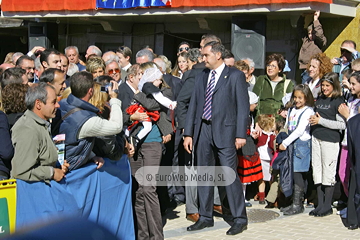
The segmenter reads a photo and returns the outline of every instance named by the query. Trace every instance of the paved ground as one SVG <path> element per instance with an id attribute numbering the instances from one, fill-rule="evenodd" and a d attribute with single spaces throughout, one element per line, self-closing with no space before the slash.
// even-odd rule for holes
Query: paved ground
<path id="1" fill-rule="evenodd" d="M 292 216 L 283 216 L 277 208 L 272 210 L 280 214 L 278 218 L 266 222 L 256 223 L 249 223 L 247 230 L 240 234 L 235 236 L 228 236 L 224 233 L 229 229 L 229 225 L 219 217 L 215 217 L 215 223 L 214 227 L 192 232 L 187 232 L 185 228 L 193 223 L 185 219 L 185 206 L 183 205 L 178 207 L 172 212 L 168 213 L 167 220 L 164 230 L 165 239 L 187 239 L 185 240 L 198 239 L 209 240 L 214 239 L 218 240 L 223 239 L 297 239 L 360 239 L 360 229 L 354 230 L 349 230 L 343 226 L 341 219 L 336 213 L 336 209 L 334 209 L 334 214 L 326 217 L 318 218 L 309 216 L 308 213 L 311 209 L 306 209 L 304 213 Z M 265 205 L 259 205 L 255 202 L 252 202 L 255 209 L 263 209 Z"/>

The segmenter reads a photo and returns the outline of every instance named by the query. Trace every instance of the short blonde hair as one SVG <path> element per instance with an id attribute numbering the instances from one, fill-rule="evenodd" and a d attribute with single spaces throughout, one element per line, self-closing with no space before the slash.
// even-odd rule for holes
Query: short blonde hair
<path id="1" fill-rule="evenodd" d="M 88 60 L 86 63 L 86 71 L 90 73 L 92 73 L 99 68 L 102 68 L 105 73 L 105 67 L 106 69 L 105 62 L 100 58 L 102 57 L 91 57 L 93 58 L 89 59 Z"/>

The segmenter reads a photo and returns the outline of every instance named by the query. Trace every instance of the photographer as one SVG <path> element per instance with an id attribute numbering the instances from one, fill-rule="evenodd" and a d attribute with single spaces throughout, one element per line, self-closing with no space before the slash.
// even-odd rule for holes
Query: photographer
<path id="1" fill-rule="evenodd" d="M 62 119 L 63 120 L 60 126 L 60 133 L 66 134 L 65 141 L 65 157 L 70 165 L 69 170 L 78 168 L 92 160 L 97 164 L 99 169 L 103 165 L 104 161 L 102 157 L 96 156 L 93 150 L 96 137 L 108 136 L 117 134 L 121 131 L 123 126 L 121 106 L 121 101 L 117 98 L 117 94 L 114 90 L 118 89 L 118 84 L 114 81 L 112 81 L 113 86 L 108 88 L 110 99 L 109 103 L 111 107 L 111 111 L 109 120 L 98 117 L 99 109 L 88 102 L 94 96 L 94 81 L 91 73 L 85 72 L 78 72 L 71 77 L 70 84 L 71 94 L 65 99 L 60 102 L 60 107 Z"/>

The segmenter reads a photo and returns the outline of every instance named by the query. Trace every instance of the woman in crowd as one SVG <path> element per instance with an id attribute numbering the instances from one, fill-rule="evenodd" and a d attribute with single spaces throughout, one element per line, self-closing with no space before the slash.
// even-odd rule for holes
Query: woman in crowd
<path id="1" fill-rule="evenodd" d="M 86 71 L 91 73 L 93 76 L 93 78 L 104 75 L 106 66 L 105 67 L 105 62 L 99 57 L 93 57 L 89 59 L 88 60 L 86 64 Z"/>
<path id="2" fill-rule="evenodd" d="M 15 123 L 23 114 L 26 111 L 25 96 L 28 89 L 28 84 L 14 83 L 12 84 L 6 85 L 2 91 L 2 99 L 4 111 L 7 115 L 10 127 L 11 128 Z"/>
<path id="3" fill-rule="evenodd" d="M 172 71 L 172 75 L 177 77 L 181 79 L 183 75 L 189 68 L 188 64 L 189 54 L 186 52 L 181 52 L 178 57 L 177 60 L 176 64 L 173 70 Z"/>
<path id="4" fill-rule="evenodd" d="M 285 66 L 285 62 L 284 57 L 280 54 L 275 53 L 267 57 L 266 62 L 266 75 L 259 76 L 253 88 L 254 93 L 259 96 L 259 102 L 257 110 L 257 115 L 264 114 L 270 114 L 278 117 L 277 112 L 281 108 L 282 104 L 282 98 L 288 93 L 292 93 L 294 85 L 291 80 L 287 80 L 283 74 L 283 70 Z"/>
<path id="5" fill-rule="evenodd" d="M 360 70 L 351 74 L 349 78 L 349 89 L 351 92 L 351 96 L 347 104 L 340 104 L 338 111 L 347 121 L 351 118 L 359 113 L 360 105 Z M 345 135 L 342 142 L 341 147 L 340 159 L 339 168 L 339 177 L 345 193 L 348 197 L 348 187 L 350 172 L 350 162 L 348 158 L 347 137 L 347 128 L 345 131 Z M 344 78 L 345 74 L 343 74 L 343 83 L 345 82 Z"/>
<path id="6" fill-rule="evenodd" d="M 321 86 L 320 79 L 327 73 L 331 72 L 332 70 L 333 65 L 331 62 L 330 58 L 325 55 L 327 54 L 321 53 L 317 53 L 310 58 L 310 61 L 307 66 L 307 71 L 310 77 L 310 78 L 304 83 L 308 85 L 312 93 L 315 100 L 317 98 L 321 91 Z"/>
<path id="7" fill-rule="evenodd" d="M 314 184 L 316 185 L 318 198 L 318 206 L 308 214 L 311 216 L 322 217 L 332 214 L 333 210 L 331 204 L 334 190 L 334 186 L 336 182 L 335 178 L 338 158 L 340 148 L 341 134 L 339 130 L 344 130 L 346 126 L 344 119 L 339 115 L 338 108 L 344 101 L 341 95 L 341 89 L 338 75 L 332 72 L 324 75 L 321 81 L 321 93 L 315 103 L 315 114 L 310 117 L 309 121 L 311 125 L 312 137 L 312 164 Z"/>

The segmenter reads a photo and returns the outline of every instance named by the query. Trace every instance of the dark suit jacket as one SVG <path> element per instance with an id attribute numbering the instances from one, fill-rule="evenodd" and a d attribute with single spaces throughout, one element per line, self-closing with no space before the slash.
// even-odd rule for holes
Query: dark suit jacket
<path id="1" fill-rule="evenodd" d="M 126 82 L 120 84 L 118 90 L 118 99 L 121 100 L 122 104 L 121 106 L 123 113 L 124 113 L 127 108 L 130 104 L 133 99 L 134 93 L 131 88 L 130 88 Z"/>
<path id="2" fill-rule="evenodd" d="M 179 78 L 175 77 L 170 74 L 164 74 L 163 76 L 164 80 L 170 87 L 172 91 L 172 98 L 171 100 L 175 101 L 177 98 L 178 94 L 180 90 L 180 84 L 181 80 Z"/>
<path id="3" fill-rule="evenodd" d="M 212 120 L 211 125 L 214 142 L 216 147 L 220 148 L 231 147 L 235 147 L 235 138 L 246 138 L 247 124 L 249 109 L 249 101 L 247 87 L 244 73 L 236 69 L 225 66 L 215 87 L 212 99 Z M 205 95 L 210 69 L 204 69 L 201 74 L 196 76 L 195 84 L 195 88 L 192 94 L 186 120 L 184 131 L 184 136 L 189 136 L 193 137 L 193 143 L 196 144 L 198 139 L 202 122 L 203 109 L 205 102 Z"/>
<path id="4" fill-rule="evenodd" d="M 182 87 L 178 95 L 177 100 L 176 114 L 178 122 L 178 129 L 183 129 L 185 125 L 186 116 L 192 93 L 195 85 L 195 81 L 196 75 L 202 72 L 204 68 L 197 68 L 191 70 L 184 73 L 183 78 L 183 82 Z"/>

